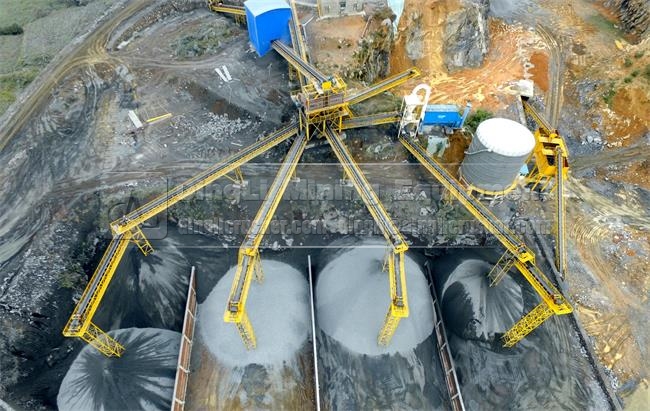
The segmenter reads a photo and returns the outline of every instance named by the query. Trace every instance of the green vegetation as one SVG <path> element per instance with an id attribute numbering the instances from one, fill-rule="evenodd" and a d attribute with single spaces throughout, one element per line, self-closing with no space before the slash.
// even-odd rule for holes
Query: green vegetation
<path id="1" fill-rule="evenodd" d="M 232 37 L 238 33 L 238 29 L 223 25 L 216 25 L 199 31 L 201 32 L 189 34 L 175 41 L 172 45 L 176 56 L 184 58 L 198 57 L 207 54 L 213 54 L 221 48 L 221 44 L 226 40 Z"/>
<path id="2" fill-rule="evenodd" d="M 74 289 L 81 285 L 82 280 L 84 276 L 84 271 L 81 264 L 78 262 L 73 262 L 67 271 L 61 272 L 58 276 L 58 280 L 59 286 L 63 288 Z"/>
<path id="3" fill-rule="evenodd" d="M 630 76 L 626 77 L 625 77 L 623 81 L 624 83 L 628 84 L 632 82 L 632 77 L 628 77 Z"/>
<path id="4" fill-rule="evenodd" d="M 634 70 L 631 74 L 631 75 L 633 78 L 637 77 L 640 73 L 640 71 L 638 70 Z"/>
<path id="5" fill-rule="evenodd" d="M 478 109 L 469 116 L 465 124 L 468 129 L 473 133 L 475 133 L 478 126 L 481 122 L 488 119 L 493 117 L 493 113 L 483 109 Z"/>
<path id="6" fill-rule="evenodd" d="M 15 23 L 12 24 L 7 26 L 4 26 L 0 27 L 0 35 L 19 35 L 24 33 L 23 28 L 19 25 Z"/>
<path id="7" fill-rule="evenodd" d="M 594 26 L 600 31 L 608 34 L 615 37 L 624 37 L 625 33 L 612 22 L 600 14 L 596 14 L 589 17 L 588 20 L 589 23 Z"/>
<path id="8" fill-rule="evenodd" d="M 603 95 L 603 100 L 610 108 L 613 101 L 613 99 L 616 94 L 615 84 L 612 82 L 607 90 Z"/>
<path id="9" fill-rule="evenodd" d="M 0 75 L 0 115 L 16 100 L 16 96 L 21 90 L 32 82 L 38 74 L 38 70 L 34 68 L 25 69 L 7 74 Z"/>
<path id="10" fill-rule="evenodd" d="M 40 18 L 47 16 L 53 11 L 64 8 L 69 7 L 68 2 L 59 0 L 32 0 L 28 1 L 22 0 L 0 0 L 0 26 L 8 26 L 14 23 L 23 26 Z"/>
<path id="11" fill-rule="evenodd" d="M 394 35 L 392 25 L 382 25 L 383 21 L 395 17 L 390 8 L 383 8 L 374 13 L 369 24 L 373 27 L 365 37 L 361 39 L 359 47 L 354 53 L 355 65 L 347 69 L 344 74 L 347 77 L 372 83 L 381 77 L 387 74 L 389 65 L 388 62 L 394 39 Z"/>
<path id="12" fill-rule="evenodd" d="M 634 54 L 634 58 L 639 59 L 644 56 L 644 52 L 642 51 L 638 51 Z"/>
<path id="13" fill-rule="evenodd" d="M 30 84 L 36 77 L 38 73 L 38 70 L 34 68 L 29 68 L 14 72 L 8 74 L 0 75 L 0 89 L 5 90 L 9 90 L 14 91 L 17 89 L 23 88 Z"/>
<path id="14" fill-rule="evenodd" d="M 643 75 L 646 79 L 646 80 L 650 81 L 650 64 L 646 66 L 644 70 Z"/>
<path id="15" fill-rule="evenodd" d="M 627 67 L 631 67 L 633 64 L 632 60 L 628 57 L 626 57 L 624 61 L 624 66 Z"/>

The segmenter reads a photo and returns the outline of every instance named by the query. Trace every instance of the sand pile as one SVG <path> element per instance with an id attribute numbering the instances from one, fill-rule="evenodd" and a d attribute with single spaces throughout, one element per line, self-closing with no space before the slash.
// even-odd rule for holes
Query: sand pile
<path id="1" fill-rule="evenodd" d="M 203 341 L 218 361 L 227 366 L 245 366 L 249 364 L 272 365 L 280 365 L 284 362 L 293 359 L 306 340 L 311 329 L 307 282 L 300 272 L 288 265 L 280 262 L 263 260 L 262 265 L 265 277 L 263 284 L 252 282 L 246 308 L 257 338 L 257 349 L 249 351 L 246 350 L 234 325 L 223 321 L 223 315 L 233 279 L 237 267 L 232 267 L 218 283 L 198 310 L 198 329 Z"/>
<path id="2" fill-rule="evenodd" d="M 344 251 L 325 266 L 319 274 L 316 289 L 318 324 L 321 329 L 351 351 L 371 355 L 400 352 L 404 353 L 413 349 L 431 334 L 433 327 L 433 317 L 432 304 L 427 282 L 421 268 L 408 255 L 405 260 L 405 265 L 410 313 L 409 317 L 402 320 L 388 348 L 377 346 L 377 337 L 388 309 L 390 300 L 388 274 L 381 270 L 386 250 L 382 243 L 364 243 L 355 248 Z"/>
<path id="3" fill-rule="evenodd" d="M 490 287 L 487 275 L 493 266 L 485 261 L 474 259 L 468 259 L 459 264 L 451 273 L 442 286 L 441 296 L 443 317 L 448 328 L 457 335 L 467 339 L 490 340 L 494 338 L 495 333 L 504 333 L 523 316 L 523 300 L 520 286 L 509 276 L 505 276 L 497 286 Z"/>
<path id="4" fill-rule="evenodd" d="M 180 334 L 172 331 L 152 328 L 129 328 L 109 332 L 110 335 L 125 346 L 126 350 L 121 358 L 108 358 L 89 345 L 85 346 L 74 361 L 63 380 L 57 398 L 58 410 L 133 410 L 137 409 L 156 410 L 166 410 L 170 409 L 175 376 L 180 339 Z"/>

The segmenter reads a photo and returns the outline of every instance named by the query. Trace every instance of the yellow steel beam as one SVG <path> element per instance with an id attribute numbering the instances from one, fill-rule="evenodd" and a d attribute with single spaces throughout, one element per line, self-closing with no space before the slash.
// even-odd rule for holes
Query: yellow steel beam
<path id="1" fill-rule="evenodd" d="M 104 332 L 98 327 L 94 323 L 90 322 L 88 327 L 84 333 L 80 337 L 86 342 L 108 357 L 120 357 L 126 349 L 120 343 Z"/>
<path id="2" fill-rule="evenodd" d="M 421 73 L 417 68 L 413 67 L 403 72 L 378 82 L 364 89 L 350 94 L 346 97 L 345 102 L 351 105 L 359 103 L 365 100 L 382 93 L 420 75 Z"/>
<path id="3" fill-rule="evenodd" d="M 338 135 L 329 126 L 324 134 L 338 159 L 346 174 L 351 181 L 385 237 L 397 253 L 408 251 L 408 245 L 395 225 L 374 191 L 350 153 L 345 146 Z"/>
<path id="4" fill-rule="evenodd" d="M 97 309 L 115 271 L 131 239 L 131 232 L 122 235 L 118 235 L 113 238 L 93 275 L 90 280 L 63 331 L 63 334 L 67 337 L 83 337 L 89 328 L 93 317 Z"/>
<path id="5" fill-rule="evenodd" d="M 217 164 L 198 174 L 146 204 L 111 223 L 111 229 L 115 235 L 123 234 L 132 230 L 150 218 L 165 210 L 169 207 L 184 199 L 223 176 L 235 170 L 245 163 L 296 134 L 297 128 L 294 124 L 284 127 L 265 138 L 245 148 Z"/>
<path id="6" fill-rule="evenodd" d="M 290 4 L 292 11 L 292 23 L 294 28 L 295 34 L 295 41 L 294 47 L 303 60 L 308 62 L 309 60 L 307 53 L 307 46 L 305 43 L 300 26 L 300 22 L 295 4 L 295 0 L 291 0 Z"/>
<path id="7" fill-rule="evenodd" d="M 566 266 L 565 229 L 565 213 L 564 190 L 565 171 L 564 168 L 564 155 L 561 148 L 557 147 L 556 161 L 558 172 L 556 178 L 556 194 L 557 198 L 556 211 L 556 266 L 561 275 L 564 275 L 566 271 Z"/>
<path id="8" fill-rule="evenodd" d="M 254 349 L 256 345 L 253 328 L 248 319 L 245 308 L 251 283 L 254 276 L 261 280 L 262 276 L 259 252 L 259 246 L 286 189 L 295 172 L 299 160 L 303 153 L 307 143 L 307 137 L 302 133 L 297 136 L 285 158 L 259 209 L 239 250 L 238 266 L 233 281 L 224 316 L 224 322 L 235 323 L 245 346 L 249 349 Z"/>
<path id="9" fill-rule="evenodd" d="M 505 347 L 512 347 L 525 337 L 536 328 L 553 315 L 553 311 L 543 302 L 538 305 L 521 319 L 509 330 L 501 337 Z"/>
<path id="10" fill-rule="evenodd" d="M 260 262 L 259 252 L 252 256 L 244 253 L 240 248 L 238 259 L 238 264 L 224 315 L 224 322 L 230 323 L 234 323 L 247 350 L 256 349 L 256 339 L 254 331 L 247 314 L 245 305 L 247 300 L 251 283 Z"/>
<path id="11" fill-rule="evenodd" d="M 285 59 L 288 63 L 305 76 L 315 81 L 317 86 L 326 89 L 329 78 L 307 61 L 305 60 L 292 49 L 279 40 L 277 40 L 272 42 L 272 48 Z M 329 86 L 331 86 L 330 82 Z"/>
<path id="12" fill-rule="evenodd" d="M 535 160 L 535 168 L 531 171 L 529 178 L 536 188 L 545 178 L 547 183 L 542 186 L 542 190 L 549 187 L 551 178 L 555 178 L 556 200 L 556 268 L 563 276 L 566 270 L 565 225 L 565 210 L 563 194 L 564 181 L 568 178 L 569 169 L 568 154 L 564 139 L 559 134 L 557 130 L 553 129 L 543 116 L 534 109 L 526 97 L 522 96 L 521 100 L 525 111 L 537 124 L 539 128 L 535 133 L 536 143 L 533 153 Z"/>
<path id="13" fill-rule="evenodd" d="M 221 1 L 213 0 L 209 0 L 208 6 L 212 11 L 216 12 L 232 14 L 240 16 L 245 16 L 246 14 L 244 7 L 231 5 L 224 5 Z"/>
<path id="14" fill-rule="evenodd" d="M 537 293 L 553 312 L 558 315 L 571 313 L 573 310 L 571 306 L 559 291 L 541 271 L 534 263 L 530 262 L 523 263 L 519 261 L 515 261 L 515 266 Z"/>
<path id="15" fill-rule="evenodd" d="M 351 181 L 387 240 L 391 246 L 392 250 L 389 261 L 390 306 L 384 323 L 378 335 L 378 344 L 387 345 L 394 334 L 401 318 L 408 317 L 409 313 L 403 255 L 408 250 L 408 246 L 404 239 L 380 201 L 378 197 L 338 135 L 328 126 L 324 134 L 348 177 Z"/>
<path id="16" fill-rule="evenodd" d="M 300 22 L 294 0 L 291 0 L 290 3 L 292 14 L 291 22 L 290 26 L 290 30 L 292 42 L 293 47 L 297 53 L 304 61 L 309 62 L 309 59 L 307 53 L 307 47 L 304 41 L 303 35 L 301 27 Z M 305 86 L 305 79 L 303 75 L 298 71 L 298 77 L 302 88 Z"/>
<path id="17" fill-rule="evenodd" d="M 395 333 L 401 319 L 409 316 L 409 312 L 404 263 L 404 252 L 397 253 L 391 252 L 388 257 L 388 264 L 389 282 L 391 301 L 384 323 L 378 335 L 378 345 L 387 346 Z"/>
<path id="18" fill-rule="evenodd" d="M 400 141 L 415 158 L 456 198 L 503 244 L 507 251 L 497 265 L 499 272 L 490 274 L 492 282 L 498 281 L 513 264 L 521 273 L 541 298 L 546 309 L 555 314 L 566 314 L 572 312 L 572 308 L 565 298 L 534 263 L 534 254 L 521 240 L 504 225 L 479 201 L 464 190 L 461 184 L 448 173 L 436 160 L 431 157 L 417 144 L 400 135 Z M 540 309 L 523 319 L 513 327 L 512 331 L 504 342 L 507 344 L 518 341 L 531 331 L 531 324 L 541 324 L 547 317 L 541 320 Z M 509 254 L 516 258 L 508 258 Z"/>
<path id="19" fill-rule="evenodd" d="M 399 113 L 395 112 L 385 112 L 387 113 L 382 113 L 370 115 L 354 117 L 345 119 L 342 123 L 342 129 L 346 130 L 356 128 L 368 127 L 385 124 L 396 123 L 400 121 L 400 117 Z"/>
<path id="20" fill-rule="evenodd" d="M 149 124 L 166 119 L 172 117 L 172 113 L 168 113 L 161 115 L 150 118 L 146 120 L 144 121 Z"/>
<path id="21" fill-rule="evenodd" d="M 548 136 L 554 133 L 557 134 L 556 132 L 550 125 L 532 106 L 528 101 L 528 97 L 521 97 L 523 107 L 525 112 L 529 114 L 537 124 L 540 129 Z"/>
<path id="22" fill-rule="evenodd" d="M 487 230 L 495 236 L 512 255 L 516 256 L 518 260 L 523 262 L 530 261 L 534 261 L 534 254 L 512 231 L 487 209 L 484 205 L 465 190 L 461 183 L 448 173 L 446 169 L 441 165 L 437 161 L 427 154 L 425 150 L 416 143 L 408 139 L 404 136 L 400 136 L 399 140 L 410 153 L 481 223 L 485 226 Z"/>
<path id="23" fill-rule="evenodd" d="M 295 172 L 299 161 L 306 146 L 307 142 L 307 138 L 302 134 L 297 136 L 292 146 L 287 154 L 281 167 L 274 181 L 269 189 L 267 196 L 261 206 L 256 217 L 253 221 L 244 241 L 242 245 L 245 251 L 249 255 L 258 249 L 264 235 L 287 186 Z"/>

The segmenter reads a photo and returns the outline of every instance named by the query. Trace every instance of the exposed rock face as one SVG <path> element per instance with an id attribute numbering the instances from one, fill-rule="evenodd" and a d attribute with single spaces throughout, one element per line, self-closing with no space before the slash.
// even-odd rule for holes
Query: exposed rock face
<path id="1" fill-rule="evenodd" d="M 404 9 L 398 25 L 398 33 L 394 48 L 391 54 L 391 72 L 396 73 L 415 65 L 426 73 L 440 73 L 446 71 L 452 72 L 465 67 L 479 67 L 488 51 L 489 40 L 487 16 L 489 11 L 490 0 L 405 0 Z"/>
<path id="2" fill-rule="evenodd" d="M 447 22 L 444 34 L 444 43 L 445 65 L 450 72 L 467 67 L 479 67 L 488 51 L 489 34 L 488 33 L 487 16 L 489 9 L 489 0 L 461 0 L 461 8 L 450 13 L 447 18 Z"/>
<path id="3" fill-rule="evenodd" d="M 608 0 L 606 5 L 614 10 L 618 15 L 626 31 L 634 35 L 641 37 L 650 35 L 650 2 L 647 0 Z"/>

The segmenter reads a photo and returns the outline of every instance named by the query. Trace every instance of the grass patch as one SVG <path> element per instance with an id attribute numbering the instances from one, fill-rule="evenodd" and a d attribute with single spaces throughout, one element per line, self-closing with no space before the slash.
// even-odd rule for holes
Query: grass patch
<path id="1" fill-rule="evenodd" d="M 626 77 L 625 77 L 623 81 L 624 83 L 628 84 L 632 82 L 632 77 L 628 77 L 630 76 Z"/>
<path id="2" fill-rule="evenodd" d="M 634 54 L 634 58 L 639 59 L 643 57 L 644 56 L 644 52 L 642 51 L 638 51 Z"/>
<path id="3" fill-rule="evenodd" d="M 591 25 L 595 26 L 598 30 L 609 34 L 618 37 L 623 37 L 624 33 L 619 29 L 615 25 L 613 22 L 607 19 L 603 15 L 597 14 L 589 17 L 588 21 Z"/>
<path id="4" fill-rule="evenodd" d="M 34 68 L 28 68 L 30 69 L 25 69 L 4 75 L 0 75 L 0 90 L 8 90 L 15 91 L 23 88 L 30 84 L 34 80 L 38 74 L 38 70 Z"/>
<path id="5" fill-rule="evenodd" d="M 635 70 L 631 73 L 631 77 L 636 78 L 640 73 L 640 71 L 639 70 Z"/>
<path id="6" fill-rule="evenodd" d="M 624 66 L 629 68 L 630 67 L 634 64 L 633 63 L 631 59 L 632 58 L 626 57 L 624 61 Z"/>
<path id="7" fill-rule="evenodd" d="M 48 15 L 53 11 L 64 8 L 70 7 L 70 2 L 63 0 L 32 0 L 28 1 L 22 0 L 0 0 L 0 27 L 15 24 L 22 26 Z"/>
<path id="8" fill-rule="evenodd" d="M 16 99 L 16 95 L 36 78 L 39 70 L 31 68 L 33 69 L 27 69 L 3 75 L 0 75 L 0 115 L 4 113 L 8 108 Z"/>
<path id="9" fill-rule="evenodd" d="M 16 99 L 16 96 L 14 92 L 0 88 L 0 115 L 2 115 Z"/>

